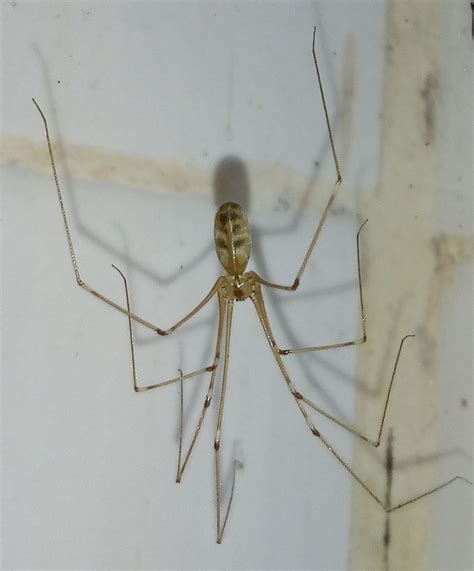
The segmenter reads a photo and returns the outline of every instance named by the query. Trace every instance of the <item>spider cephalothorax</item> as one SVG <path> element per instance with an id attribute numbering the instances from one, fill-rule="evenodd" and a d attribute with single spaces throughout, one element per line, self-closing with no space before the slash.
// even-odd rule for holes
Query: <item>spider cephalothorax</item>
<path id="1" fill-rule="evenodd" d="M 229 299 L 237 301 L 244 301 L 250 297 L 254 297 L 258 283 L 256 279 L 256 274 L 253 272 L 245 272 L 244 274 L 235 276 L 222 276 L 220 279 L 220 283 L 222 294 L 225 299 Z"/>

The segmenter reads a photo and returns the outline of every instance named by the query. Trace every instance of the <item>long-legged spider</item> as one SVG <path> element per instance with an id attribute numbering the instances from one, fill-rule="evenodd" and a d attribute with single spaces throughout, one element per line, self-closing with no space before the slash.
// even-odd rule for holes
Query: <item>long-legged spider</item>
<path id="1" fill-rule="evenodd" d="M 288 388 L 310 431 L 378 504 L 388 513 L 399 509 L 441 489 L 458 479 L 471 483 L 461 476 L 456 476 L 423 493 L 392 506 L 377 496 L 353 470 L 315 426 L 309 416 L 306 407 L 313 409 L 359 438 L 376 448 L 380 445 L 389 401 L 399 361 L 406 339 L 415 335 L 406 335 L 400 342 L 387 391 L 377 436 L 372 439 L 325 411 L 297 390 L 287 371 L 283 357 L 289 354 L 339 349 L 364 343 L 367 339 L 360 266 L 360 233 L 367 220 L 362 225 L 357 234 L 357 253 L 358 281 L 362 335 L 356 340 L 319 346 L 283 349 L 277 344 L 269 322 L 261 287 L 273 288 L 290 292 L 297 290 L 342 181 L 339 165 L 329 119 L 315 47 L 316 27 L 313 33 L 312 52 L 336 173 L 336 181 L 297 274 L 291 285 L 276 284 L 266 280 L 253 271 L 245 271 L 249 260 L 251 249 L 251 233 L 246 214 L 239 204 L 230 201 L 221 205 L 215 216 L 214 235 L 217 256 L 227 273 L 217 279 L 209 292 L 196 307 L 171 327 L 163 329 L 137 315 L 131 311 L 127 281 L 123 273 L 113 265 L 123 279 L 126 299 L 126 308 L 120 305 L 88 285 L 81 277 L 57 174 L 46 118 L 38 104 L 33 100 L 44 122 L 50 159 L 74 273 L 78 285 L 98 298 L 128 316 L 132 366 L 133 388 L 137 393 L 177 383 L 181 385 L 181 423 L 178 464 L 176 481 L 180 483 L 213 396 L 217 372 L 221 357 L 222 343 L 224 339 L 222 385 L 214 440 L 216 487 L 216 541 L 221 544 L 232 502 L 233 488 L 224 514 L 221 496 L 221 434 L 224 412 L 234 303 L 250 299 L 254 305 L 272 352 Z M 151 329 L 161 336 L 169 335 L 192 318 L 217 295 L 219 312 L 215 352 L 212 364 L 204 368 L 188 373 L 154 384 L 138 386 L 132 325 L 133 320 Z M 210 381 L 198 422 L 183 458 L 182 451 L 183 382 L 204 373 L 210 373 Z M 233 478 L 235 484 L 235 462 Z"/>

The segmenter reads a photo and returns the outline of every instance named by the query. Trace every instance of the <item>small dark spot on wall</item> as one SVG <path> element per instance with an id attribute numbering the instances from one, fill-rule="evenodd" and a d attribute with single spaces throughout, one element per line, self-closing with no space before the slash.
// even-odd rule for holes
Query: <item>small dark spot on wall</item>
<path id="1" fill-rule="evenodd" d="M 390 531 L 387 525 L 387 523 L 385 529 L 385 530 L 383 538 L 384 546 L 387 547 L 389 546 L 390 542 Z"/>
<path id="2" fill-rule="evenodd" d="M 431 241 L 434 254 L 435 258 L 435 263 L 434 272 L 437 274 L 441 273 L 451 266 L 452 268 L 456 263 L 456 257 L 453 253 L 448 246 L 448 240 L 445 234 L 440 234 L 439 236 L 434 237 Z"/>
<path id="3" fill-rule="evenodd" d="M 332 211 L 332 215 L 336 216 L 340 216 L 345 214 L 347 212 L 347 208 L 343 206 L 338 206 L 340 207 L 333 207 Z"/>
<path id="4" fill-rule="evenodd" d="M 468 407 L 468 402 L 467 398 L 462 397 L 460 401 L 461 407 L 466 408 Z"/>
<path id="5" fill-rule="evenodd" d="M 275 211 L 280 212 L 284 212 L 288 211 L 290 207 L 290 203 L 289 202 L 286 198 L 279 196 L 277 201 L 277 205 L 276 206 Z"/>
<path id="6" fill-rule="evenodd" d="M 424 115 L 425 145 L 428 146 L 434 140 L 436 132 L 436 94 L 438 86 L 437 78 L 430 72 L 426 77 L 420 94 L 422 98 L 424 106 Z"/>
<path id="7" fill-rule="evenodd" d="M 437 341 L 435 337 L 423 326 L 418 327 L 416 333 L 418 341 L 418 346 L 421 364 L 426 371 L 433 371 L 433 355 L 435 354 Z M 437 243 L 432 245 L 436 250 Z M 439 268 L 434 270 L 439 272 Z"/>

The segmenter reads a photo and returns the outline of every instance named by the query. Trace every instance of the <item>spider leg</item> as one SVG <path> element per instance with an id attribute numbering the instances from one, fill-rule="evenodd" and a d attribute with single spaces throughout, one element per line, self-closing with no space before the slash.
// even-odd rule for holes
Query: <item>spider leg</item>
<path id="1" fill-rule="evenodd" d="M 151 329 L 162 336 L 167 336 L 194 316 L 210 301 L 217 291 L 220 283 L 220 278 L 219 278 L 205 297 L 197 306 L 171 327 L 165 330 L 147 321 L 98 292 L 81 280 L 81 283 L 78 282 L 81 287 L 102 301 L 113 307 L 135 321 Z M 116 266 L 112 265 L 115 269 L 121 273 Z"/>
<path id="2" fill-rule="evenodd" d="M 280 354 L 269 323 L 262 295 L 261 288 L 257 287 L 254 294 L 251 297 L 257 312 L 258 317 L 261 323 L 268 341 L 271 349 L 287 385 L 307 423 L 311 423 L 306 411 L 301 401 L 300 394 L 296 389 L 288 373 Z"/>
<path id="3" fill-rule="evenodd" d="M 224 304 L 221 294 L 218 295 L 219 307 L 219 318 L 217 339 L 214 360 L 212 367 L 212 373 L 208 389 L 201 413 L 183 461 L 182 459 L 183 419 L 183 410 L 184 406 L 183 387 L 184 375 L 180 374 L 180 434 L 179 443 L 178 464 L 176 480 L 177 483 L 181 482 L 182 477 L 191 453 L 196 441 L 208 409 L 211 403 L 220 356 L 224 319 Z"/>
<path id="4" fill-rule="evenodd" d="M 123 311 L 128 315 L 128 325 L 130 345 L 131 352 L 132 370 L 133 388 L 135 392 L 144 392 L 156 388 L 160 388 L 164 386 L 189 379 L 206 372 L 212 372 L 213 374 L 211 378 L 214 378 L 216 367 L 216 361 L 210 366 L 167 380 L 144 386 L 138 386 L 138 380 L 135 353 L 133 332 L 132 321 L 133 315 L 130 311 L 130 301 L 128 287 L 126 277 L 120 269 L 113 265 L 112 267 L 118 272 L 123 279 L 126 299 L 126 310 Z M 199 309 L 195 309 L 193 313 L 194 315 Z M 218 327 L 222 327 L 220 323 Z"/>
<path id="5" fill-rule="evenodd" d="M 370 444 L 376 448 L 380 445 L 389 402 L 394 382 L 399 361 L 406 338 L 414 337 L 414 335 L 407 335 L 401 340 L 393 368 L 391 378 L 385 399 L 383 411 L 376 439 L 372 439 L 363 434 L 356 429 L 336 418 L 322 409 L 317 405 L 297 391 L 293 396 L 294 396 L 324 416 L 351 433 Z"/>
<path id="6" fill-rule="evenodd" d="M 281 355 L 285 355 L 298 353 L 318 351 L 347 347 L 361 344 L 367 342 L 366 321 L 364 307 L 362 281 L 361 277 L 360 250 L 360 234 L 368 220 L 365 220 L 358 230 L 356 239 L 357 253 L 358 286 L 359 290 L 359 296 L 360 312 L 362 328 L 362 336 L 357 340 L 333 344 L 303 348 L 291 349 L 280 349 L 278 350 Z"/>
<path id="7" fill-rule="evenodd" d="M 216 292 L 218 287 L 219 279 L 208 294 L 199 305 L 174 325 L 168 329 L 164 330 L 147 320 L 133 313 L 102 294 L 87 284 L 82 278 L 79 271 L 79 267 L 74 249 L 73 242 L 60 185 L 54 158 L 46 117 L 38 104 L 33 97 L 33 102 L 41 115 L 44 125 L 51 165 L 53 173 L 56 189 L 67 240 L 69 252 L 77 284 L 82 288 L 109 305 L 128 316 L 130 318 L 155 331 L 160 335 L 167 335 L 194 316 L 203 306 L 207 304 Z M 173 381 L 177 382 L 179 377 Z"/>
<path id="8" fill-rule="evenodd" d="M 458 475 L 434 487 L 429 489 L 424 492 L 393 506 L 388 505 L 375 494 L 369 487 L 354 471 L 349 465 L 326 439 L 321 434 L 314 426 L 311 422 L 309 425 L 307 421 L 308 426 L 313 434 L 314 435 L 319 438 L 324 445 L 334 456 L 338 461 L 362 487 L 384 510 L 387 514 L 402 508 L 438 491 L 456 481 L 460 480 L 472 485 L 472 482 L 462 476 Z"/>
<path id="9" fill-rule="evenodd" d="M 226 323 L 225 346 L 223 373 L 219 407 L 214 444 L 215 454 L 216 494 L 216 541 L 218 544 L 222 543 L 223 536 L 230 511 L 234 494 L 236 471 L 238 465 L 238 461 L 234 460 L 233 465 L 233 476 L 231 492 L 224 517 L 222 519 L 221 508 L 222 499 L 221 496 L 221 460 L 220 456 L 222 427 L 224 411 L 225 396 L 227 384 L 227 378 L 230 347 L 231 330 L 234 300 L 230 300 L 226 302 Z"/>
<path id="10" fill-rule="evenodd" d="M 365 482 L 361 479 L 313 424 L 302 402 L 307 403 L 296 390 L 291 380 L 281 357 L 276 346 L 265 309 L 261 290 L 257 290 L 255 295 L 252 299 L 255 305 L 259 319 L 263 327 L 264 331 L 273 353 L 289 389 L 299 408 L 311 433 L 318 438 L 324 445 L 335 457 L 338 461 L 364 489 L 387 513 L 395 511 L 419 500 L 442 489 L 457 480 L 460 480 L 472 485 L 472 482 L 465 478 L 458 475 L 416 496 L 402 502 L 394 506 L 389 506 L 375 494 Z M 397 357 L 397 365 L 403 343 L 406 337 L 401 342 Z M 386 402 L 384 413 L 384 419 L 387 404 Z M 338 422 L 343 428 L 347 427 Z M 357 433 L 352 430 L 350 431 L 357 435 Z M 364 440 L 370 441 L 364 437 Z M 328 416 L 328 418 L 335 419 Z"/>
<path id="11" fill-rule="evenodd" d="M 336 196 L 338 190 L 342 182 L 342 178 L 332 133 L 322 82 L 321 76 L 318 63 L 315 46 L 316 42 L 316 28 L 314 26 L 312 44 L 312 52 L 322 103 L 334 161 L 336 173 L 336 181 L 332 191 L 322 215 L 295 279 L 292 285 L 288 286 L 278 284 L 259 278 L 260 283 L 268 287 L 289 291 L 295 291 L 298 287 L 305 269 L 320 235 L 321 231 L 329 213 Z"/>
<path id="12" fill-rule="evenodd" d="M 371 439 L 356 429 L 338 419 L 330 414 L 308 399 L 298 391 L 291 380 L 281 357 L 280 351 L 277 346 L 269 322 L 261 290 L 260 288 L 256 293 L 254 301 L 258 315 L 264 329 L 265 333 L 277 362 L 291 392 L 306 419 L 307 415 L 303 410 L 302 403 L 306 404 L 327 418 L 364 441 L 377 448 L 380 444 L 384 426 L 388 405 L 397 371 L 398 365 L 404 344 L 407 338 L 414 337 L 414 335 L 408 335 L 402 338 L 397 354 L 392 372 L 391 378 L 385 399 L 383 411 L 376 439 Z"/>

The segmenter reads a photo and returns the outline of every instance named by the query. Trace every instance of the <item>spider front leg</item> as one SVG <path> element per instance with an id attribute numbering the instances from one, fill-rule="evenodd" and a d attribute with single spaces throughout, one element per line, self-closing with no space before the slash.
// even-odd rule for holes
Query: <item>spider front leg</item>
<path id="1" fill-rule="evenodd" d="M 314 64 L 317 76 L 320 93 L 324 111 L 324 115 L 330 141 L 331 147 L 336 173 L 336 180 L 332 191 L 308 248 L 292 285 L 288 286 L 277 284 L 266 280 L 256 275 L 258 280 L 261 284 L 272 288 L 289 291 L 294 291 L 299 287 L 303 273 L 311 256 L 336 196 L 338 190 L 342 182 L 342 178 L 329 119 L 329 115 L 326 103 L 322 82 L 315 46 L 316 42 L 316 26 L 313 30 L 312 47 L 312 52 Z"/>
<path id="2" fill-rule="evenodd" d="M 145 319 L 131 312 L 129 307 L 125 308 L 93 288 L 86 283 L 80 275 L 79 266 L 74 248 L 68 219 L 61 190 L 49 133 L 48 123 L 44 114 L 37 102 L 33 98 L 33 102 L 41 116 L 44 126 L 51 166 L 56 187 L 57 195 L 64 226 L 70 256 L 76 281 L 79 286 L 93 295 L 100 300 L 108 304 L 135 321 L 163 336 L 168 335 L 191 318 L 203 307 L 207 304 L 217 291 L 219 281 L 218 279 L 209 293 L 196 308 L 170 328 L 165 330 Z M 169 382 L 175 382 L 179 381 L 180 377 L 177 377 Z M 201 371 L 193 373 L 193 376 Z M 155 388 L 153 385 L 147 388 Z M 185 378 L 190 378 L 186 374 Z"/>

